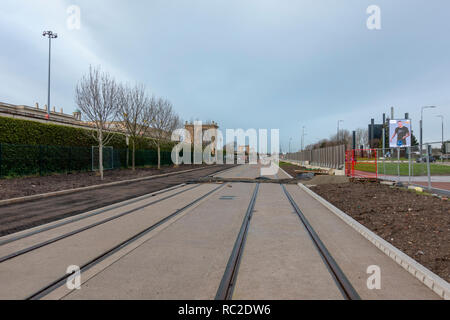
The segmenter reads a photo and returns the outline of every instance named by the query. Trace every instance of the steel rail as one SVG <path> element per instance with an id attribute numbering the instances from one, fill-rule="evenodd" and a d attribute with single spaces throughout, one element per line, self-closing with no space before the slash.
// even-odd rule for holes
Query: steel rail
<path id="1" fill-rule="evenodd" d="M 101 209 L 94 210 L 92 213 L 80 216 L 75 216 L 74 218 L 58 223 L 47 226 L 13 237 L 0 241 L 0 246 L 19 240 L 50 230 L 75 222 L 109 211 L 144 200 L 151 197 L 180 188 L 187 184 L 183 183 L 175 186 L 154 192 L 147 195 L 142 196 L 132 199 L 123 201 L 113 205 L 105 207 Z"/>
<path id="2" fill-rule="evenodd" d="M 244 249 L 251 218 L 253 214 L 255 204 L 257 195 L 259 190 L 259 183 L 257 183 L 245 215 L 243 221 L 242 225 L 236 240 L 231 254 L 229 259 L 223 276 L 215 297 L 215 300 L 231 300 L 234 289 L 241 259 Z"/>
<path id="3" fill-rule="evenodd" d="M 164 189 L 153 192 L 147 195 L 139 196 L 139 197 L 119 202 L 120 203 L 113 204 L 102 209 L 98 209 L 89 214 L 81 216 L 75 216 L 74 218 L 58 223 L 48 226 L 13 237 L 9 238 L 5 240 L 0 240 L 0 246 L 22 239 L 26 238 L 30 236 L 62 226 L 70 223 L 79 221 L 93 216 L 99 214 L 113 210 L 127 205 L 132 204 L 145 199 L 167 192 L 177 189 L 186 185 L 186 182 L 181 184 L 177 185 Z M 211 174 L 206 176 L 210 176 L 226 171 L 231 170 L 234 166 L 231 168 L 227 168 Z M 208 167 L 197 169 L 199 171 L 203 170 L 210 167 Z"/>
<path id="4" fill-rule="evenodd" d="M 280 184 L 285 194 L 307 231 L 321 257 L 333 278 L 337 285 L 344 298 L 348 300 L 360 300 L 361 298 L 353 287 L 350 282 L 341 269 L 330 253 L 313 228 L 302 212 L 299 208 L 294 200 L 283 184 Z"/>
<path id="5" fill-rule="evenodd" d="M 182 208 L 178 209 L 171 214 L 160 220 L 154 224 L 124 241 L 91 260 L 82 266 L 81 265 L 80 272 L 81 274 L 122 249 L 123 248 L 134 242 L 150 232 L 159 226 L 168 221 L 207 197 L 215 192 L 221 188 L 225 186 L 225 184 L 222 184 L 205 194 L 199 197 Z M 47 295 L 58 288 L 65 284 L 68 278 L 74 274 L 72 273 L 63 276 L 26 298 L 26 300 L 36 300 L 41 298 Z"/>
<path id="6" fill-rule="evenodd" d="M 51 244 L 69 237 L 90 229 L 103 224 L 117 219 L 130 214 L 137 211 L 173 197 L 180 194 L 191 190 L 200 186 L 201 185 L 194 185 L 194 186 L 184 190 L 175 193 L 154 201 L 147 203 L 135 208 L 126 211 L 111 217 L 101 220 L 80 228 L 74 230 L 61 235 L 39 243 L 33 245 L 17 251 L 2 257 L 0 257 L 0 264 L 6 261 L 22 255 L 35 250 Z"/>

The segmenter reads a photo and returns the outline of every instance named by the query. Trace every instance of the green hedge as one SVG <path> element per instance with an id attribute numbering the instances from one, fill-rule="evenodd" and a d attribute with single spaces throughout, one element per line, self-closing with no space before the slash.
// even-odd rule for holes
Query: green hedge
<path id="1" fill-rule="evenodd" d="M 86 147 L 47 146 L 43 145 L 20 145 L 0 143 L 0 178 L 5 177 L 12 177 L 36 175 L 46 175 L 54 173 L 80 172 L 92 170 L 92 164 L 97 165 L 98 159 L 96 155 L 92 160 L 92 147 Z M 111 168 L 111 162 L 114 169 L 126 167 L 127 162 L 127 149 L 114 148 L 112 156 L 105 149 L 104 158 L 104 164 L 105 168 Z M 136 166 L 157 166 L 157 151 L 153 150 L 136 150 Z M 168 165 L 172 164 L 170 151 L 161 151 L 161 165 Z M 128 154 L 131 156 L 131 150 L 128 150 Z M 129 158 L 129 165 L 131 165 L 131 158 Z"/>
<path id="2" fill-rule="evenodd" d="M 19 145 L 45 145 L 54 146 L 77 147 L 90 147 L 97 144 L 90 131 L 91 130 L 61 125 L 50 124 L 33 121 L 3 117 L 0 117 L 0 143 L 14 144 Z M 117 148 L 126 148 L 126 139 L 124 134 L 115 133 L 108 145 Z M 148 139 L 144 138 L 138 138 L 136 142 L 136 149 L 141 149 L 156 150 L 156 146 Z M 165 142 L 161 144 L 161 151 L 171 151 L 175 143 L 170 142 Z"/>

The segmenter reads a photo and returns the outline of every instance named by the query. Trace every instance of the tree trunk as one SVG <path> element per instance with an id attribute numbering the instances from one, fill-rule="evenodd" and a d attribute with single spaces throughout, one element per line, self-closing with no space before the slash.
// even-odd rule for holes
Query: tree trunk
<path id="1" fill-rule="evenodd" d="M 161 159 L 160 152 L 160 148 L 159 143 L 157 148 L 158 158 L 158 169 L 160 169 Z"/>
<path id="2" fill-rule="evenodd" d="M 177 149 L 176 158 L 176 164 L 175 162 L 174 166 L 176 169 L 179 165 L 178 166 L 179 160 L 179 152 Z"/>
<path id="3" fill-rule="evenodd" d="M 126 155 L 126 167 L 128 170 L 129 166 L 129 147 L 127 144 Z"/>
<path id="4" fill-rule="evenodd" d="M 103 168 L 103 145 L 102 136 L 101 134 L 101 138 L 99 142 L 99 167 L 100 177 L 102 181 L 104 179 Z"/>
<path id="5" fill-rule="evenodd" d="M 135 141 L 133 137 L 132 146 L 132 171 L 135 171 Z"/>

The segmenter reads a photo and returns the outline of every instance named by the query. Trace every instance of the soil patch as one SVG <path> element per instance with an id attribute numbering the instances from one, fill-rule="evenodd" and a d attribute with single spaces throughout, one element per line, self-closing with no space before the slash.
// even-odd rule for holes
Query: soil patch
<path id="1" fill-rule="evenodd" d="M 92 190 L 88 190 L 35 200 L 26 202 L 0 206 L 0 236 L 9 234 L 61 219 L 130 199 L 134 198 L 196 179 L 234 167 L 231 165 L 221 165 L 217 166 L 206 166 L 202 169 L 188 172 L 180 173 L 165 177 L 156 177 L 153 179 L 125 183 Z"/>
<path id="2" fill-rule="evenodd" d="M 306 179 L 298 181 L 306 185 L 315 185 L 330 184 L 347 183 L 349 182 L 349 178 L 345 176 L 323 175 L 315 175 L 310 179 Z M 293 177 L 296 178 L 298 173 L 294 170 L 299 170 L 303 167 L 284 162 L 280 162 L 280 167 Z"/>
<path id="3" fill-rule="evenodd" d="M 108 170 L 104 171 L 104 180 L 100 180 L 97 172 L 87 172 L 63 174 L 57 174 L 46 176 L 30 177 L 26 177 L 10 179 L 0 179 L 0 200 L 58 191 L 72 189 L 94 185 L 98 185 L 116 181 L 126 180 L 167 173 L 203 167 L 206 165 L 181 165 L 177 167 L 171 166 L 163 166 L 159 171 L 156 167 L 148 168 L 137 168 L 134 172 L 130 169 L 126 169 Z"/>
<path id="4" fill-rule="evenodd" d="M 409 190 L 392 187 L 373 182 L 353 182 L 341 184 L 328 184 L 320 185 L 310 188 L 315 192 L 390 243 L 447 281 L 450 281 L 450 202 L 429 195 L 419 194 Z"/>

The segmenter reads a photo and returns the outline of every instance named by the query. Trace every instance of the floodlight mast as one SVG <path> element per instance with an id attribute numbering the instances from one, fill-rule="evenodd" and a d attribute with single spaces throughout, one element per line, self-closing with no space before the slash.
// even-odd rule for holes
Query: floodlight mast
<path id="1" fill-rule="evenodd" d="M 48 71 L 48 94 L 47 113 L 46 118 L 49 119 L 50 115 L 50 94 L 51 70 L 51 39 L 55 39 L 57 38 L 57 34 L 52 32 L 53 31 L 44 31 L 43 34 L 44 37 L 48 37 L 49 41 L 49 52 Z"/>

